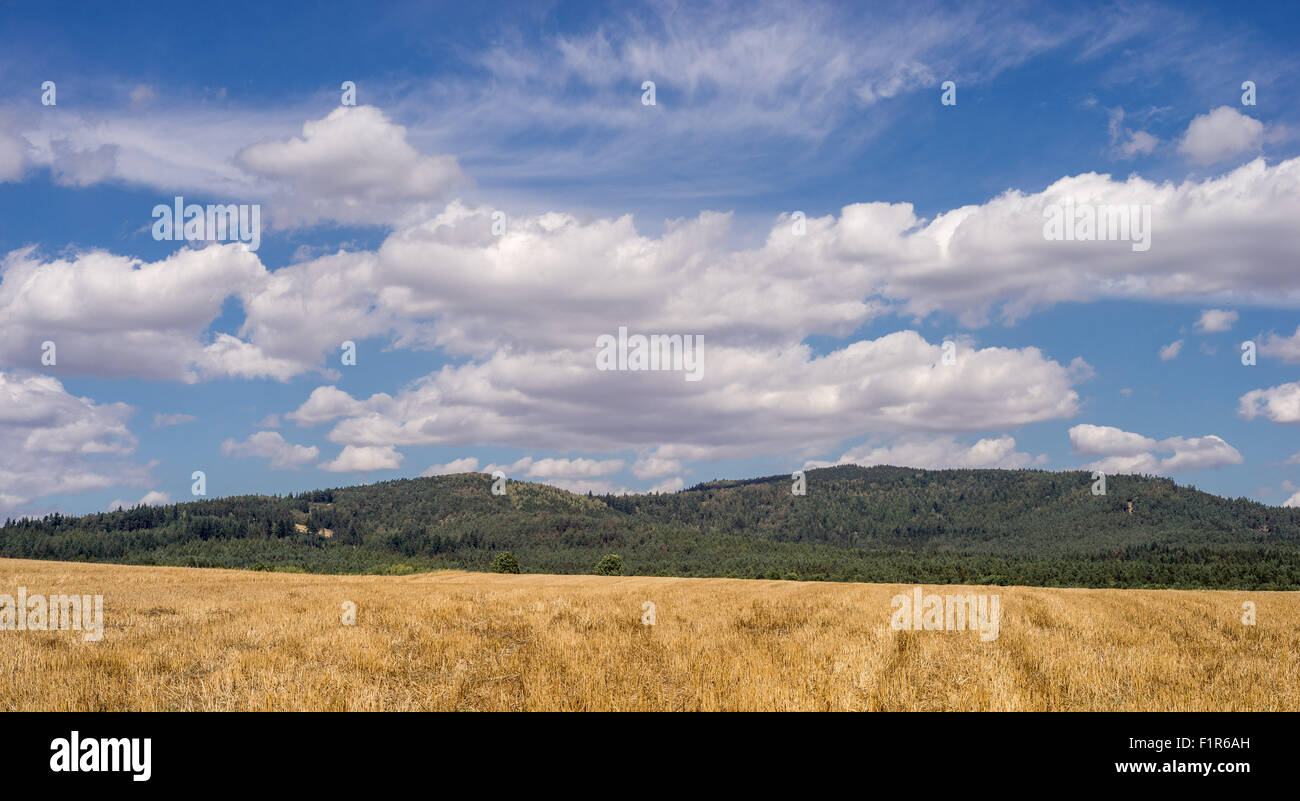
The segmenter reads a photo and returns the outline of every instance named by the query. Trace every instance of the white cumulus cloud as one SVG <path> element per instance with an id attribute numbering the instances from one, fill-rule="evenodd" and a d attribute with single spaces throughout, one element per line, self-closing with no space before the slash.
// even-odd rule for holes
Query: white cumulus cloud
<path id="1" fill-rule="evenodd" d="M 421 473 L 421 477 L 426 477 L 455 474 L 473 472 L 477 472 L 479 461 L 476 457 L 465 457 L 453 460 L 445 464 L 434 464 Z"/>
<path id="2" fill-rule="evenodd" d="M 255 457 L 268 459 L 272 470 L 294 469 L 313 461 L 319 456 L 319 449 L 315 446 L 305 446 L 289 444 L 277 431 L 261 431 L 250 435 L 243 443 L 229 438 L 222 442 L 221 450 L 224 455 L 238 458 Z"/>
<path id="3" fill-rule="evenodd" d="M 1221 106 L 1206 114 L 1200 115 L 1193 119 L 1179 145 L 1179 150 L 1192 161 L 1202 164 L 1212 164 L 1245 153 L 1258 151 L 1263 144 L 1266 128 L 1260 121 L 1247 116 L 1228 106 Z"/>
<path id="4" fill-rule="evenodd" d="M 383 112 L 373 106 L 340 106 L 323 119 L 305 122 L 301 137 L 252 145 L 237 153 L 236 162 L 251 172 L 290 184 L 293 194 L 282 202 L 289 221 L 313 222 L 322 218 L 346 222 L 390 223 L 410 203 L 446 200 L 450 191 L 464 180 L 456 159 L 449 155 L 428 156 L 420 153 L 408 143 L 405 128 L 390 121 Z"/>
<path id="5" fill-rule="evenodd" d="M 365 472 L 399 468 L 405 458 L 392 447 L 363 446 L 347 445 L 335 459 L 320 465 L 321 469 L 333 472 Z"/>
<path id="6" fill-rule="evenodd" d="M 1238 319 L 1239 312 L 1231 310 L 1208 309 L 1203 310 L 1195 325 L 1198 330 L 1208 333 L 1229 331 Z"/>
<path id="7" fill-rule="evenodd" d="M 1101 455 L 1105 458 L 1086 464 L 1084 468 L 1110 474 L 1129 473 L 1171 474 L 1241 464 L 1244 460 L 1240 452 L 1220 437 L 1213 435 L 1189 438 L 1178 436 L 1157 440 L 1113 427 L 1079 424 L 1069 430 L 1071 445 L 1075 452 L 1081 455 Z"/>
<path id="8" fill-rule="evenodd" d="M 1291 382 L 1265 389 L 1255 389 L 1239 397 L 1238 413 L 1245 419 L 1252 420 L 1259 415 L 1278 423 L 1293 423 L 1300 422 L 1300 382 Z"/>

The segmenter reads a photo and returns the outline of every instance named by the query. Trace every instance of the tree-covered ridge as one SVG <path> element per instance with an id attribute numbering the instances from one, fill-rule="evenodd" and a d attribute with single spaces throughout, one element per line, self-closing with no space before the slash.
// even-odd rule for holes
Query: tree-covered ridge
<path id="1" fill-rule="evenodd" d="M 643 511 L 663 520 L 786 541 L 814 541 L 854 548 L 956 549 L 976 552 L 1051 555 L 1105 554 L 1106 549 L 1151 544 L 1253 548 L 1285 545 L 1300 546 L 1300 509 L 1267 506 L 1248 499 L 1227 499 L 1173 483 L 1170 479 L 1145 476 L 1109 476 L 1106 496 L 1093 495 L 1090 473 L 1031 470 L 964 469 L 932 471 L 891 467 L 838 466 L 808 472 L 807 496 L 792 496 L 789 476 L 703 483 L 676 495 L 609 498 L 605 502 L 625 512 Z"/>
<path id="2" fill-rule="evenodd" d="M 807 495 L 792 495 L 790 476 L 707 482 L 674 494 L 581 496 L 546 485 L 511 481 L 504 496 L 492 495 L 489 475 L 469 474 L 410 479 L 280 496 L 239 496 L 71 517 L 58 515 L 8 522 L 0 530 L 0 556 L 11 557 L 332 572 L 407 572 L 443 568 L 489 570 L 496 556 L 511 550 L 524 572 L 587 573 L 609 552 L 621 555 L 625 574 L 943 583 L 988 583 L 1060 586 L 1300 589 L 1300 509 L 1271 507 L 1246 499 L 1226 499 L 1153 476 L 1110 476 L 1106 496 L 1093 495 L 1089 473 L 1027 470 L 921 470 L 908 468 L 843 466 L 807 471 Z"/>

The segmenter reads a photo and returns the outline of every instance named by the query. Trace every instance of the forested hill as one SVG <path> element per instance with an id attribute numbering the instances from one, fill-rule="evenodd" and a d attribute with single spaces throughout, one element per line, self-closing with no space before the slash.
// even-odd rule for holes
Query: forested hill
<path id="1" fill-rule="evenodd" d="M 628 574 L 940 583 L 979 583 L 1057 586 L 1300 589 L 1300 510 L 1219 497 L 1152 476 L 1109 476 L 1106 495 L 1094 495 L 1089 473 L 1022 470 L 922 470 L 906 468 L 843 466 L 807 471 L 805 495 L 794 495 L 790 476 L 708 482 L 671 495 L 581 496 L 541 484 L 509 481 L 505 495 L 492 495 L 490 475 L 467 474 L 394 481 L 287 496 L 240 496 L 72 517 L 54 515 L 38 520 L 8 521 L 0 531 L 0 557 L 11 557 L 328 572 L 406 573 L 441 568 L 487 569 L 504 550 L 514 553 L 525 572 L 589 573 L 604 554 L 619 554 Z"/>

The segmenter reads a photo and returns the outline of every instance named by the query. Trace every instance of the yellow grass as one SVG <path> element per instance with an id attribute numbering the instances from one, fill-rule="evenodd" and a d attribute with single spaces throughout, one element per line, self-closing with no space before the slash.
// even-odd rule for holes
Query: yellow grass
<path id="1" fill-rule="evenodd" d="M 977 587 L 969 591 L 1001 595 L 1000 637 L 983 643 L 974 632 L 893 631 L 890 598 L 911 586 L 739 580 L 439 573 L 401 577 L 346 577 L 0 560 L 0 592 L 103 594 L 105 631 L 101 642 L 84 642 L 80 632 L 0 631 L 0 710 L 1300 710 L 1300 593 L 1136 591 Z M 1241 624 L 1243 601 L 1257 604 L 1257 626 Z M 341 624 L 345 601 L 357 604 L 356 626 Z M 642 604 L 655 603 L 656 625 L 642 625 Z"/>

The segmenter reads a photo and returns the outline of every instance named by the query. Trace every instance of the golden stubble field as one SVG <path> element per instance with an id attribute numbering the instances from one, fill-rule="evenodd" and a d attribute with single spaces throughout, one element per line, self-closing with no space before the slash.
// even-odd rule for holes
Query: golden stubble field
<path id="1" fill-rule="evenodd" d="M 105 634 L 99 642 L 84 642 L 81 631 L 0 631 L 0 710 L 1300 710 L 1300 593 L 1048 589 L 975 587 L 965 591 L 1000 595 L 1000 637 L 983 643 L 974 631 L 893 631 L 890 600 L 912 586 L 742 580 L 444 573 L 394 577 L 323 576 L 0 559 L 0 592 L 103 594 Z M 1258 625 L 1242 624 L 1244 601 L 1256 603 Z M 344 602 L 356 603 L 356 625 L 343 625 Z M 654 603 L 655 626 L 642 624 L 644 602 Z M 958 588 L 926 586 L 927 592 L 954 593 Z"/>

